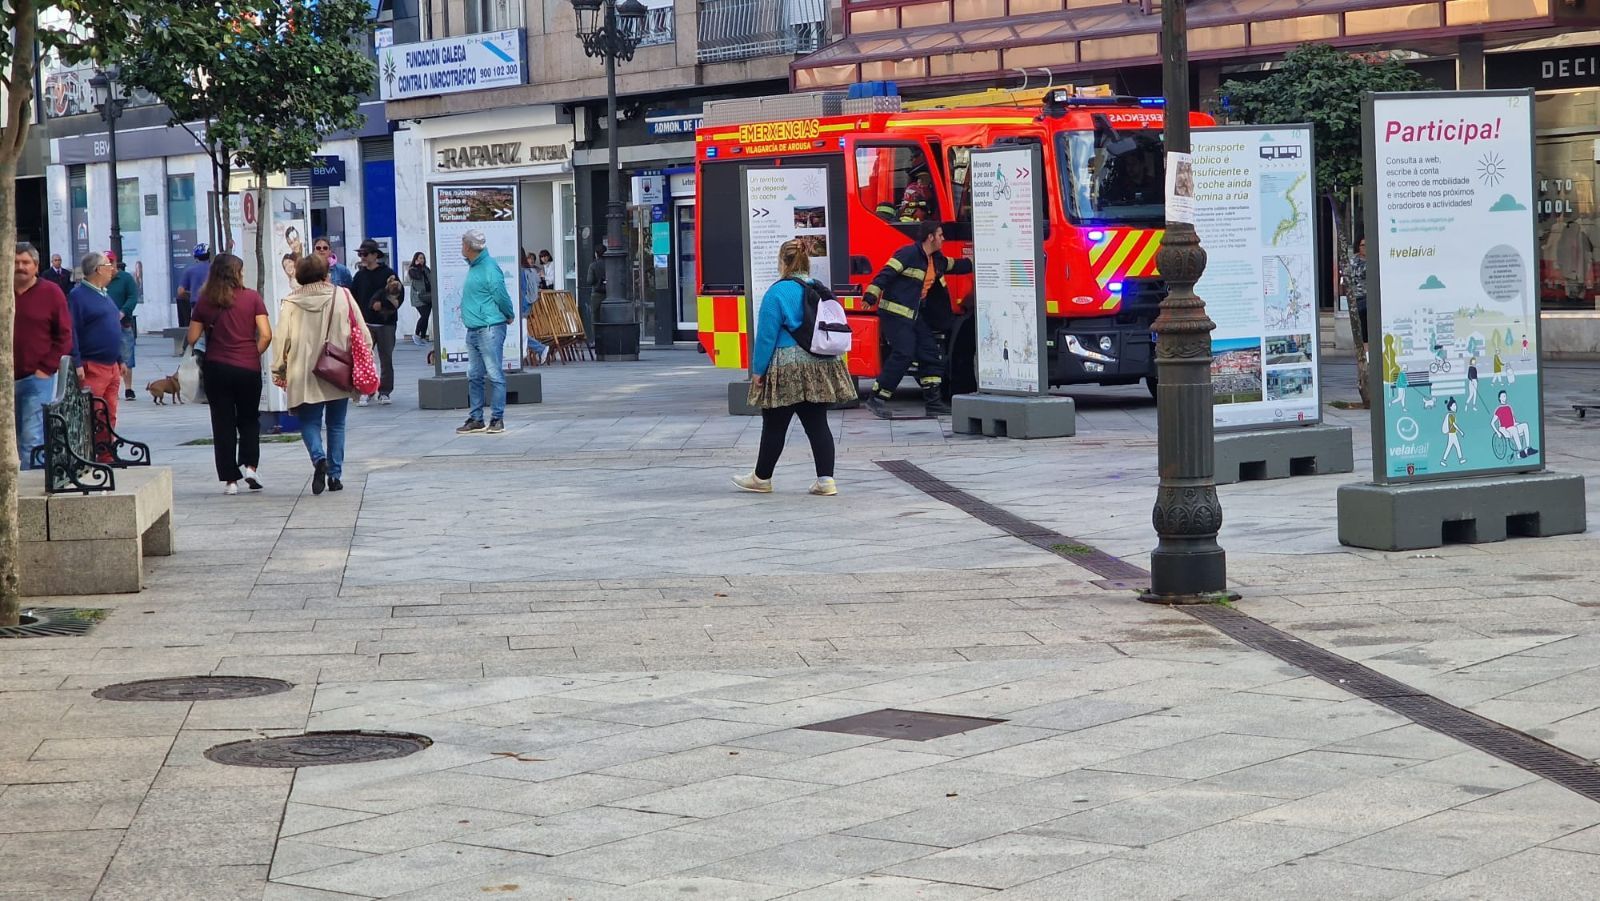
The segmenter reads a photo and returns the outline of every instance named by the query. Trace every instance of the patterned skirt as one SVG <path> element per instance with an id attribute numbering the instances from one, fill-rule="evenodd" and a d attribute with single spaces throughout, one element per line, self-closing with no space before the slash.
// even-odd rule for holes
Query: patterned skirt
<path id="1" fill-rule="evenodd" d="M 855 381 L 849 373 L 843 357 L 819 357 L 797 346 L 784 346 L 776 351 L 760 389 L 752 385 L 747 400 L 753 406 L 764 409 L 784 407 L 804 402 L 831 404 L 854 401 L 860 399 Z"/>

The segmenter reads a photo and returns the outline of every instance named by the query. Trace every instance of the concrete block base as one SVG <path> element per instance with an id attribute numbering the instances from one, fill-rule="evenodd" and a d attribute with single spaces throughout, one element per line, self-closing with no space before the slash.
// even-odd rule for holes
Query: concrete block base
<path id="1" fill-rule="evenodd" d="M 1513 537 L 1543 537 L 1584 532 L 1587 526 L 1583 476 L 1551 472 L 1534 473 L 1398 485 L 1347 484 L 1337 492 L 1338 537 L 1343 545 L 1389 551 L 1431 548 L 1450 543 L 1486 543 Z"/>
<path id="2" fill-rule="evenodd" d="M 760 414 L 760 409 L 748 403 L 748 393 L 751 385 L 748 379 L 729 383 L 728 388 L 728 405 L 729 415 L 736 416 L 755 416 Z"/>
<path id="3" fill-rule="evenodd" d="M 1215 478 L 1218 485 L 1253 480 L 1286 478 L 1294 476 L 1352 472 L 1355 467 L 1350 427 L 1322 424 L 1302 427 L 1219 433 L 1215 436 Z"/>
<path id="4" fill-rule="evenodd" d="M 24 520 L 20 558 L 21 594 L 26 597 L 140 592 L 143 556 L 169 556 L 175 552 L 175 534 L 172 518 L 173 481 L 170 467 L 139 467 L 116 471 L 117 488 L 114 492 L 45 495 L 43 473 L 37 470 L 22 473 L 19 482 L 19 512 Z"/>
<path id="5" fill-rule="evenodd" d="M 952 427 L 956 433 L 1025 439 L 1068 437 L 1075 435 L 1075 403 L 1071 398 L 1050 396 L 1026 397 L 980 394 L 956 395 L 952 400 Z"/>
<path id="6" fill-rule="evenodd" d="M 463 373 L 421 378 L 418 383 L 419 408 L 429 410 L 467 409 L 469 405 L 467 378 Z M 534 404 L 542 403 L 542 378 L 539 372 L 506 372 L 507 405 Z"/>

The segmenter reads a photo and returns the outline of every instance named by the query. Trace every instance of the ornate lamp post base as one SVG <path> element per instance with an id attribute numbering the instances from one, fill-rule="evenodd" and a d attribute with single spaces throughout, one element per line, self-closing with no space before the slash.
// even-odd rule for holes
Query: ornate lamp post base
<path id="1" fill-rule="evenodd" d="M 1156 260 L 1169 288 L 1154 326 L 1157 336 L 1158 459 L 1160 482 L 1151 520 L 1160 540 L 1151 555 L 1151 588 L 1140 597 L 1146 602 L 1164 604 L 1211 603 L 1227 595 L 1225 553 L 1216 540 L 1223 518 L 1214 480 L 1214 441 L 1211 333 L 1215 326 L 1192 287 L 1203 272 L 1207 257 L 1191 224 L 1170 222 Z"/>

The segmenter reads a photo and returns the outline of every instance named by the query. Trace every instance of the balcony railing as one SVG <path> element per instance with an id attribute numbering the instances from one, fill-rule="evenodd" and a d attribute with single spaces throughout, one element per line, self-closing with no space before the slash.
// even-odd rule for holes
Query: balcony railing
<path id="1" fill-rule="evenodd" d="M 794 55 L 816 51 L 828 41 L 830 0 L 700 0 L 698 20 L 698 60 L 702 63 L 723 62 L 772 55 Z"/>

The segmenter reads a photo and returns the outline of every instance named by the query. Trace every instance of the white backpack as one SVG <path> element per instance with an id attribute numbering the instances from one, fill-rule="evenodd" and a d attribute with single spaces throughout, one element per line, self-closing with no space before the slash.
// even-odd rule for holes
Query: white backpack
<path id="1" fill-rule="evenodd" d="M 844 307 L 828 289 L 816 283 L 796 278 L 803 290 L 803 320 L 801 326 L 791 332 L 800 346 L 816 356 L 837 357 L 849 351 L 852 345 L 852 335 Z"/>

